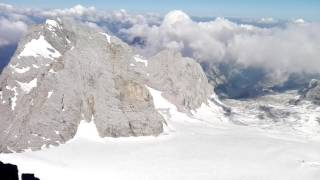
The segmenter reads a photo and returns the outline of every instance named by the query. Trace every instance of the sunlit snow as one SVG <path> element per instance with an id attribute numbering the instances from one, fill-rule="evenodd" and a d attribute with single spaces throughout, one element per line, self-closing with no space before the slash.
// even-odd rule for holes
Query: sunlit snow
<path id="1" fill-rule="evenodd" d="M 0 99 L 3 105 L 5 102 L 7 102 L 3 100 L 3 93 L 0 89 Z"/>
<path id="2" fill-rule="evenodd" d="M 37 78 L 34 79 L 27 83 L 23 83 L 23 82 L 16 81 L 20 86 L 23 91 L 27 93 L 29 93 L 33 88 L 37 87 Z"/>
<path id="3" fill-rule="evenodd" d="M 14 91 L 14 96 L 15 97 L 11 98 L 11 107 L 12 111 L 15 110 L 18 93 L 17 91 L 17 87 L 15 87 L 11 88 L 10 86 L 6 86 L 7 89 L 13 91 Z"/>
<path id="4" fill-rule="evenodd" d="M 23 57 L 35 57 L 42 56 L 45 58 L 52 59 L 57 58 L 61 56 L 60 52 L 58 51 L 49 44 L 45 39 L 43 35 L 42 35 L 38 38 L 40 39 L 34 39 L 30 41 L 30 42 L 26 44 L 23 50 L 18 56 L 18 58 Z"/>
<path id="5" fill-rule="evenodd" d="M 48 99 L 52 96 L 53 92 L 54 91 L 49 91 L 47 97 Z"/>
<path id="6" fill-rule="evenodd" d="M 213 115 L 221 110 L 217 107 L 213 109 L 214 104 L 205 104 L 193 114 L 207 114 L 205 122 L 201 117 L 195 118 L 179 112 L 175 106 L 161 96 L 161 92 L 148 87 L 157 109 L 165 116 L 169 127 L 167 132 L 158 137 L 118 138 L 99 138 L 94 122 L 81 121 L 75 138 L 63 145 L 36 152 L 31 152 L 8 154 L 0 154 L 0 160 L 5 162 L 18 164 L 21 172 L 30 172 L 34 173 L 43 180 L 55 180 L 74 179 L 81 180 L 92 179 L 103 179 L 126 180 L 129 178 L 133 180 L 149 179 L 156 180 L 192 180 L 196 179 L 207 180 L 217 179 L 222 180 L 237 180 L 241 179 L 250 180 L 281 180 L 285 179 L 296 180 L 306 179 L 311 180 L 318 180 L 320 173 L 320 144 L 318 139 L 308 139 L 292 134 L 267 131 L 252 127 L 231 125 L 231 123 L 221 122 L 221 117 Z"/>
<path id="7" fill-rule="evenodd" d="M 46 20 L 46 25 L 47 25 L 49 30 L 51 31 L 55 31 L 55 28 L 59 28 L 60 30 L 60 27 L 58 23 L 59 22 L 54 21 L 56 20 L 51 20 L 50 19 Z"/>
<path id="8" fill-rule="evenodd" d="M 137 55 L 135 56 L 134 57 L 135 61 L 140 63 L 144 63 L 144 64 L 147 68 L 148 64 L 148 61 L 142 58 L 141 56 Z"/>
<path id="9" fill-rule="evenodd" d="M 101 34 L 106 37 L 106 38 L 109 44 L 110 42 L 111 44 L 111 36 L 109 34 L 105 33 L 99 33 Z"/>
<path id="10" fill-rule="evenodd" d="M 37 69 L 40 68 L 38 65 L 34 64 L 32 64 L 33 67 Z"/>
<path id="11" fill-rule="evenodd" d="M 26 67 L 20 68 L 16 67 L 20 64 L 13 65 L 11 64 L 9 65 L 10 67 L 11 68 L 16 72 L 20 74 L 28 72 L 30 69 L 30 67 Z"/>
<path id="12" fill-rule="evenodd" d="M 49 73 L 54 73 L 52 74 L 58 73 L 52 69 L 51 70 L 50 68 Z"/>

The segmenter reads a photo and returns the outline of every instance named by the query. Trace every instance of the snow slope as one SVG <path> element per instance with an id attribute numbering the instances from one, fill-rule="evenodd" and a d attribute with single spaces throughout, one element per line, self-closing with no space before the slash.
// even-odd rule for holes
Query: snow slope
<path id="1" fill-rule="evenodd" d="M 30 41 L 30 42 L 26 44 L 23 50 L 18 56 L 18 58 L 28 56 L 36 57 L 39 56 L 43 56 L 43 57 L 51 59 L 58 58 L 61 56 L 60 52 L 53 48 L 51 44 L 41 35 L 39 38 L 40 39 L 34 39 Z"/>
<path id="2" fill-rule="evenodd" d="M 58 147 L 54 147 L 37 152 L 28 152 L 17 154 L 0 154 L 0 161 L 17 164 L 22 172 L 33 172 L 43 180 L 62 180 L 66 179 L 85 180 L 89 179 L 138 180 L 211 180 L 215 179 L 224 180 L 303 180 L 318 180 L 320 176 L 320 139 L 308 139 L 288 133 L 271 132 L 247 126 L 237 126 L 223 121 L 222 117 L 217 116 L 219 109 L 215 109 L 205 106 L 193 113 L 199 118 L 194 118 L 176 111 L 176 107 L 161 96 L 161 92 L 147 87 L 153 96 L 156 107 L 167 120 L 168 127 L 164 134 L 157 137 L 121 138 L 99 138 L 94 123 L 88 123 L 82 121 L 75 138 L 67 143 Z M 201 118 L 199 113 L 206 114 L 205 120 Z"/>

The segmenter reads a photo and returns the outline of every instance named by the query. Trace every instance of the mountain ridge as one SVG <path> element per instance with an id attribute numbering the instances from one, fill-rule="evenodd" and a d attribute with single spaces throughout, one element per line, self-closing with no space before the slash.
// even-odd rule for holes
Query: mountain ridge
<path id="1" fill-rule="evenodd" d="M 38 150 L 51 145 L 58 145 L 72 139 L 76 132 L 81 119 L 94 122 L 101 137 L 109 136 L 113 137 L 155 135 L 159 135 L 163 130 L 164 118 L 154 109 L 153 100 L 145 85 L 158 89 L 166 88 L 164 95 L 182 111 L 186 112 L 200 107 L 202 103 L 206 103 L 213 91 L 199 64 L 191 59 L 186 60 L 174 51 L 167 51 L 148 60 L 135 54 L 132 49 L 118 38 L 76 23 L 70 20 L 62 20 L 58 18 L 54 20 L 47 20 L 45 24 L 32 27 L 19 44 L 16 52 L 9 64 L 4 70 L 0 77 L 1 96 L 0 111 L 2 115 L 0 121 L 3 125 L 1 127 L 0 152 L 20 152 L 26 149 Z M 169 62 L 181 67 L 169 67 Z"/>

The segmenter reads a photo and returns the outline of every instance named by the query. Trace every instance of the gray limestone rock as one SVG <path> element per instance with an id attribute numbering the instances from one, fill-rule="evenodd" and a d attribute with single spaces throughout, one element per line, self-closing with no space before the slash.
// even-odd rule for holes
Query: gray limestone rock
<path id="1" fill-rule="evenodd" d="M 320 105 L 320 80 L 312 79 L 314 80 L 311 80 L 307 88 L 304 89 L 302 93 L 302 99 L 310 100 L 311 101 L 316 104 Z"/>
<path id="2" fill-rule="evenodd" d="M 198 108 L 202 103 L 207 102 L 208 96 L 212 95 L 213 91 L 212 86 L 208 84 L 208 80 L 201 67 L 195 60 L 188 58 L 182 57 L 180 53 L 178 53 L 171 51 L 164 51 L 151 58 L 149 68 L 149 80 L 150 86 L 154 87 L 159 90 L 163 92 L 163 96 L 176 105 L 180 111 L 186 111 Z"/>
<path id="3" fill-rule="evenodd" d="M 72 139 L 76 133 L 81 120 L 89 121 L 93 120 L 101 137 L 107 137 L 158 135 L 163 131 L 163 117 L 155 110 L 152 97 L 148 91 L 147 86 L 164 92 L 164 96 L 173 103 L 178 106 L 181 111 L 186 111 L 197 108 L 210 97 L 212 90 L 200 66 L 192 59 L 184 58 L 179 54 L 169 51 L 163 52 L 147 60 L 135 54 L 129 46 L 117 38 L 68 20 L 48 20 L 45 24 L 32 27 L 19 44 L 17 50 L 10 63 L 4 70 L 0 77 L 0 152 L 20 152 L 26 149 L 39 150 L 42 146 L 58 145 Z"/>

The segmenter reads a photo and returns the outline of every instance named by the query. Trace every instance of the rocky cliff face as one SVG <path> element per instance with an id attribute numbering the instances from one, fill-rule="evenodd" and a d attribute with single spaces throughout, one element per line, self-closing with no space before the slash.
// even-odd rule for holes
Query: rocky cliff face
<path id="1" fill-rule="evenodd" d="M 172 52 L 163 52 L 148 60 L 135 54 L 129 46 L 118 39 L 109 35 L 69 21 L 63 21 L 59 20 L 47 20 L 45 24 L 32 27 L 20 43 L 15 54 L 10 63 L 4 70 L 0 78 L 0 152 L 22 151 L 28 149 L 37 150 L 44 146 L 55 145 L 66 142 L 74 136 L 81 120 L 94 121 L 101 137 L 107 137 L 157 135 L 163 131 L 163 118 L 154 108 L 152 98 L 148 91 L 147 86 L 163 91 L 165 96 L 182 111 L 187 111 L 197 108 L 211 96 L 212 90 L 200 66 L 191 59 L 182 58 L 179 54 Z"/>
<path id="2" fill-rule="evenodd" d="M 302 92 L 302 97 L 300 98 L 304 99 L 309 100 L 316 104 L 320 105 L 320 80 L 312 79 L 314 80 L 311 80 L 307 88 L 305 88 Z"/>
<path id="3" fill-rule="evenodd" d="M 137 73 L 145 74 L 145 83 L 154 88 L 158 90 L 163 92 L 163 96 L 171 102 L 176 105 L 179 110 L 185 112 L 200 107 L 202 103 L 207 102 L 208 97 L 212 94 L 213 90 L 211 85 L 208 82 L 208 80 L 201 67 L 195 60 L 188 58 L 182 57 L 180 53 L 168 50 L 165 50 L 150 58 L 147 64 L 143 64 L 143 66 L 137 66 L 139 64 L 131 64 Z M 140 61 L 137 62 L 141 64 L 141 58 Z"/>

